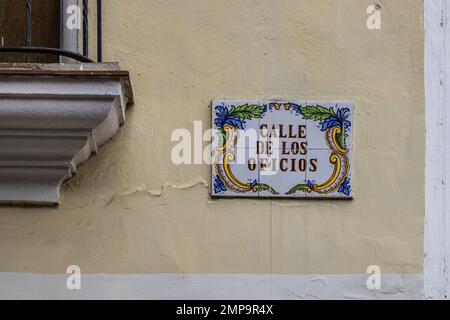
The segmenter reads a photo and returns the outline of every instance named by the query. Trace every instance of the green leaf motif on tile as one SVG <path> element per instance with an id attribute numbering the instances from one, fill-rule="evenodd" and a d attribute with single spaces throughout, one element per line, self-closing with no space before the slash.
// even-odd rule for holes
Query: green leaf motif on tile
<path id="1" fill-rule="evenodd" d="M 337 143 L 338 143 L 340 148 L 342 149 L 346 149 L 346 139 L 348 138 L 348 134 L 344 132 L 337 135 Z"/>
<path id="2" fill-rule="evenodd" d="M 292 195 L 299 192 L 304 192 L 310 190 L 310 187 L 306 184 L 299 184 L 295 186 L 286 193 L 286 195 Z"/>
<path id="3" fill-rule="evenodd" d="M 228 116 L 236 116 L 243 120 L 250 120 L 254 118 L 262 118 L 265 109 L 264 106 L 257 105 L 253 105 L 245 104 L 246 105 L 237 106 L 233 106 L 228 114 Z"/>
<path id="4" fill-rule="evenodd" d="M 318 106 L 306 106 L 300 109 L 300 111 L 305 120 L 322 121 L 323 121 L 331 117 L 336 117 L 336 113 L 334 112 L 333 108 L 327 108 L 322 106 L 316 105 Z"/>
<path id="5" fill-rule="evenodd" d="M 278 195 L 279 193 L 273 189 L 273 188 L 266 184 L 259 184 L 255 187 L 255 191 L 267 191 L 272 194 L 274 195 Z"/>
<path id="6" fill-rule="evenodd" d="M 223 129 L 221 128 L 217 130 L 217 145 L 220 149 L 221 148 L 225 145 L 226 141 L 226 131 Z"/>

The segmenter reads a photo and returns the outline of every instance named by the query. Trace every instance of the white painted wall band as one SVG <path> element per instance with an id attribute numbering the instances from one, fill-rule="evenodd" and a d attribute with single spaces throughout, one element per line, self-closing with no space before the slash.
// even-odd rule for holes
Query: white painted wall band
<path id="1" fill-rule="evenodd" d="M 447 112 L 449 97 L 449 78 L 448 67 L 449 56 L 448 37 L 450 33 L 448 20 L 450 7 L 447 0 L 425 0 L 425 81 L 426 103 L 426 126 L 427 130 L 426 143 L 425 222 L 425 233 L 424 246 L 425 250 L 424 265 L 424 292 L 426 298 L 440 299 L 447 298 L 449 290 L 448 272 L 447 268 L 450 255 L 448 247 L 450 233 L 446 232 L 450 226 L 450 219 L 448 203 L 449 193 L 448 183 L 450 176 L 448 161 L 450 157 L 450 149 L 447 145 L 450 141 L 450 112 Z"/>
<path id="2" fill-rule="evenodd" d="M 69 275 L 44 275 L 9 273 L 0 273 L 0 299 L 113 299 L 192 300 L 196 299 L 207 300 L 230 300 L 234 299 L 243 300 L 258 299 L 267 300 L 332 299 L 422 299 L 422 275 L 382 275 L 381 280 L 381 290 L 368 290 L 366 283 L 369 275 L 217 275 L 179 275 L 157 274 L 129 275 L 81 275 L 81 290 L 69 290 L 66 286 L 66 281 Z"/>

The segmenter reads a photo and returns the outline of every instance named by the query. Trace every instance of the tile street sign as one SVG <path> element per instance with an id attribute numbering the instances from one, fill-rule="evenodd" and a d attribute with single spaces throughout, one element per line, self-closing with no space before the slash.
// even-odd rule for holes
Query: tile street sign
<path id="1" fill-rule="evenodd" d="M 352 144 L 353 107 L 351 103 L 333 102 L 281 101 L 258 101 L 216 100 L 212 104 L 214 133 L 211 194 L 215 197 L 262 197 L 285 198 L 340 198 L 349 199 L 353 198 L 352 187 Z"/>

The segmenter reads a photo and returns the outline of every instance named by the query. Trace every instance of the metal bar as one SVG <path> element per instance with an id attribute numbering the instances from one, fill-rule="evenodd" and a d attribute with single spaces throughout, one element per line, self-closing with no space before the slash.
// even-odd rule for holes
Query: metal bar
<path id="1" fill-rule="evenodd" d="M 102 62 L 103 51 L 102 46 L 103 39 L 102 34 L 102 0 L 97 0 L 97 60 L 98 62 Z"/>
<path id="2" fill-rule="evenodd" d="M 26 45 L 27 47 L 31 47 L 32 45 L 32 0 L 26 0 Z"/>
<path id="3" fill-rule="evenodd" d="M 64 49 L 64 39 L 65 15 L 64 0 L 60 0 L 59 3 L 60 8 L 59 17 L 59 23 L 60 21 L 59 30 L 59 47 L 61 50 Z"/>
<path id="4" fill-rule="evenodd" d="M 92 63 L 93 61 L 87 57 L 75 52 L 68 51 L 62 50 L 58 48 L 34 47 L 30 47 L 26 46 L 27 47 L 7 46 L 0 46 L 0 52 L 15 53 L 23 53 L 44 54 L 57 55 L 66 57 L 82 62 Z"/>
<path id="5" fill-rule="evenodd" d="M 89 29 L 88 12 L 89 14 L 88 7 L 88 0 L 83 0 L 83 55 L 87 58 L 89 54 Z"/>

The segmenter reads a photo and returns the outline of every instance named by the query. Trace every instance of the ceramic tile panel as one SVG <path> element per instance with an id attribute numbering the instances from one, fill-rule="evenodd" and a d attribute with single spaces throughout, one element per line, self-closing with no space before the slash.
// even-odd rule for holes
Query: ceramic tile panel
<path id="1" fill-rule="evenodd" d="M 258 137 L 259 125 L 260 117 L 263 112 L 263 106 L 261 106 L 260 101 L 234 100 L 214 100 L 212 106 L 212 119 L 213 129 L 216 130 L 223 131 L 224 137 L 228 134 L 237 137 L 233 142 L 237 148 L 249 148 L 256 147 L 256 141 Z M 229 133 L 232 128 L 235 134 Z"/>
<path id="2" fill-rule="evenodd" d="M 259 135 L 260 141 L 271 141 L 272 148 L 289 149 L 298 148 L 300 144 L 307 142 L 306 140 L 307 130 L 306 124 L 307 120 L 303 119 L 300 113 L 300 107 L 305 103 L 300 101 L 287 102 L 273 101 L 262 101 L 262 105 L 264 106 L 266 111 L 264 115 L 260 120 L 260 126 Z"/>
<path id="3" fill-rule="evenodd" d="M 212 174 L 211 195 L 218 197 L 259 197 L 259 191 L 255 186 L 257 185 L 259 178 L 259 160 L 255 149 L 236 148 L 225 153 L 218 153 L 212 167 Z"/>
<path id="4" fill-rule="evenodd" d="M 313 198 L 335 198 L 350 199 L 353 197 L 352 186 L 352 150 L 345 153 L 340 153 L 328 150 L 310 150 L 307 157 L 310 164 L 313 164 L 312 169 L 307 171 L 306 176 L 306 184 L 308 185 L 307 196 Z"/>
<path id="5" fill-rule="evenodd" d="M 341 128 L 345 133 L 345 138 L 340 137 L 341 141 L 345 144 L 345 148 L 351 150 L 353 147 L 353 133 L 352 119 L 353 117 L 353 107 L 352 103 L 331 102 L 314 102 L 306 101 L 304 106 L 305 114 L 308 118 L 307 123 L 308 149 L 326 150 L 330 148 L 326 138 L 324 140 L 324 134 L 331 128 Z"/>
<path id="6" fill-rule="evenodd" d="M 227 160 L 227 166 L 220 162 L 213 165 L 212 196 L 266 197 L 287 198 L 338 198 L 351 199 L 353 194 L 351 186 L 352 172 L 352 151 L 353 107 L 351 103 L 333 102 L 307 102 L 296 100 L 288 101 L 268 100 L 256 101 L 234 100 L 215 100 L 213 104 L 213 123 L 222 141 L 216 146 L 217 159 Z M 231 158 L 238 163 L 228 163 Z M 241 152 L 245 156 L 238 156 Z"/>
<path id="7" fill-rule="evenodd" d="M 275 192 L 260 192 L 260 196 L 282 198 L 293 198 L 306 197 L 305 189 L 293 190 L 294 186 L 301 184 L 305 184 L 306 178 L 306 171 L 308 170 L 307 159 L 306 155 L 302 156 L 298 154 L 297 150 L 274 150 L 274 152 L 271 156 L 265 155 L 260 155 L 260 167 L 259 180 L 262 185 L 269 186 Z"/>

